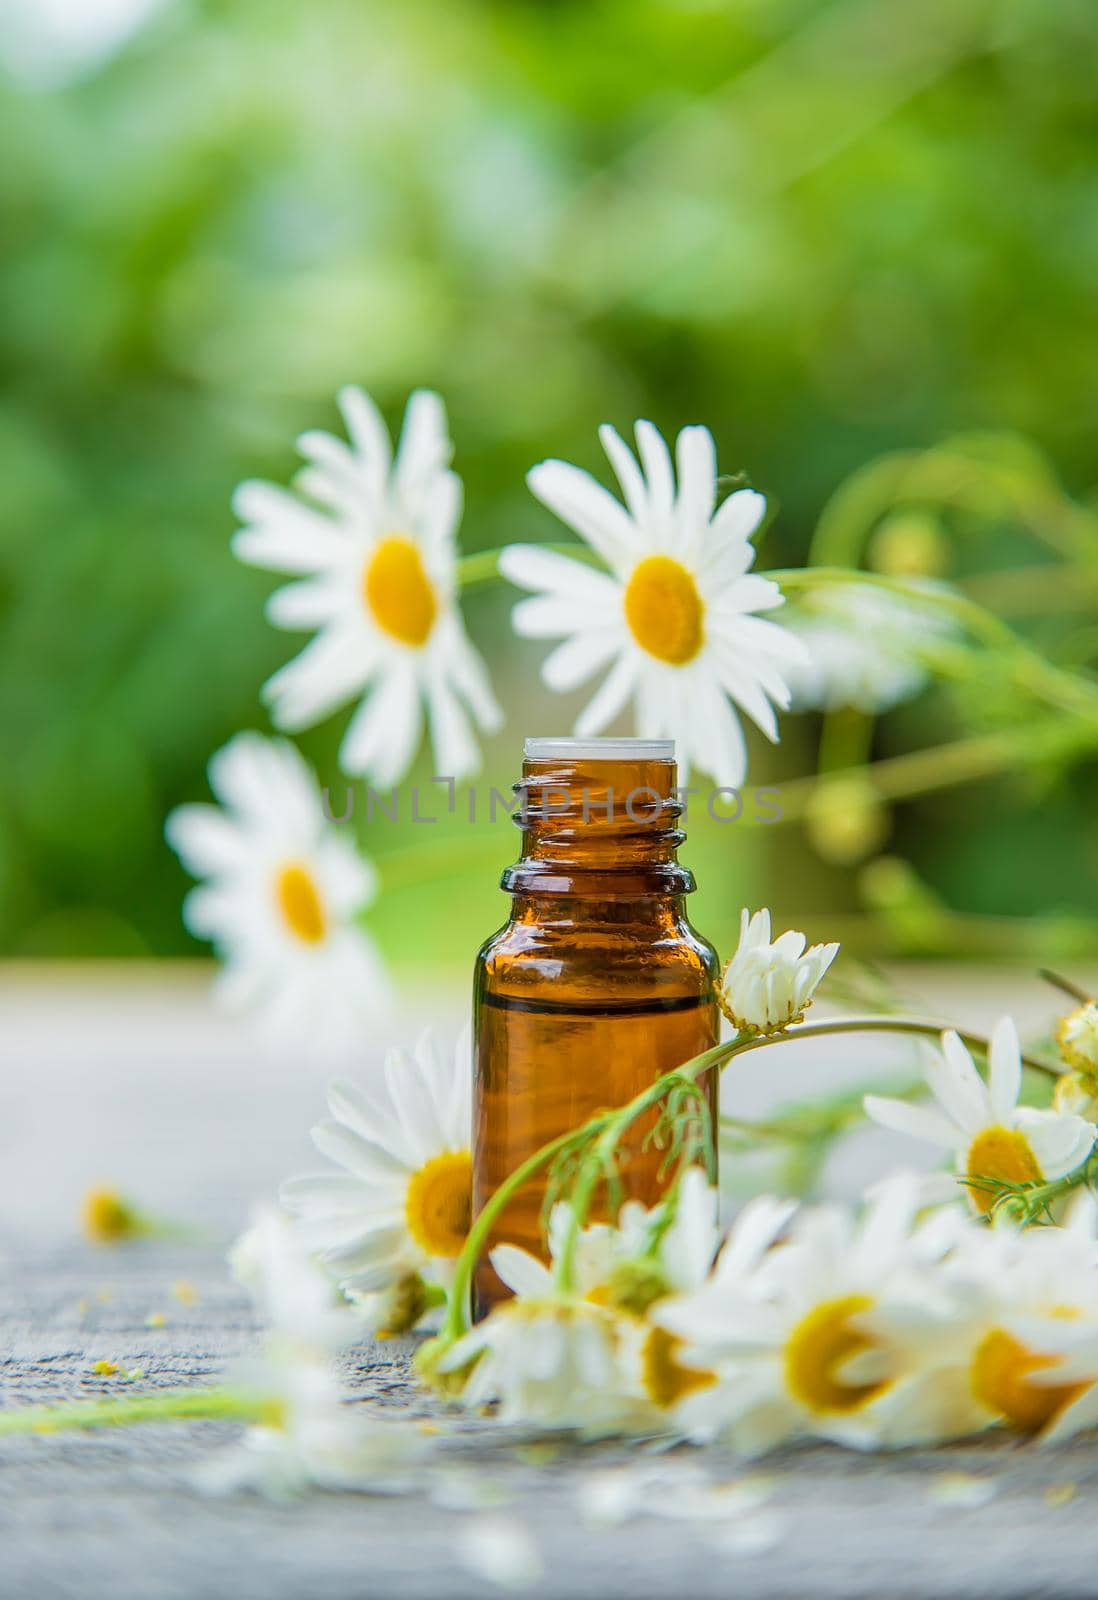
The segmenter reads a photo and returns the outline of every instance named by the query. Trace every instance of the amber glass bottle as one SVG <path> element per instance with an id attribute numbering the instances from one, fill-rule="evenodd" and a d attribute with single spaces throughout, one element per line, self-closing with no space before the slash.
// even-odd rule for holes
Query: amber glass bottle
<path id="1" fill-rule="evenodd" d="M 683 897 L 695 887 L 692 874 L 675 859 L 681 840 L 673 740 L 527 740 L 517 820 L 523 828 L 523 859 L 503 873 L 502 886 L 513 895 L 511 920 L 480 949 L 475 974 L 474 1212 L 478 1211 L 499 1184 L 539 1147 L 606 1108 L 624 1104 L 661 1074 L 710 1047 L 718 1036 L 716 952 L 686 921 Z M 488 1245 L 509 1241 L 545 1258 L 541 1219 L 545 1182 L 543 1175 L 527 1183 L 501 1213 Z M 652 1204 L 660 1197 L 662 1150 L 643 1144 L 656 1113 L 637 1122 L 624 1148 L 619 1171 L 624 1195 Z M 485 1257 L 478 1266 L 476 1289 L 478 1315 L 507 1293 Z M 715 1112 L 716 1076 L 706 1086 Z"/>

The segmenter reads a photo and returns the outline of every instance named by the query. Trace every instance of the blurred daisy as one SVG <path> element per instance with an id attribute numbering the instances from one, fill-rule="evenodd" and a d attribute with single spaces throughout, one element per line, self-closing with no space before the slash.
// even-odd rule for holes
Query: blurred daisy
<path id="1" fill-rule="evenodd" d="M 931 604 L 923 608 L 887 591 L 853 583 L 849 586 L 822 589 L 789 613 L 787 625 L 807 648 L 799 662 L 793 662 L 788 677 L 794 710 L 834 710 L 850 706 L 868 713 L 878 713 L 918 695 L 928 683 L 929 673 L 924 659 L 927 644 L 950 637 L 954 630 L 949 619 Z"/>
<path id="2" fill-rule="evenodd" d="M 236 1382 L 241 1391 L 264 1402 L 263 1422 L 247 1429 L 240 1443 L 202 1463 L 192 1480 L 204 1492 L 223 1494 L 249 1488 L 274 1499 L 286 1499 L 311 1487 L 393 1494 L 410 1486 L 406 1473 L 420 1444 L 404 1429 L 373 1421 L 344 1403 L 332 1357 L 355 1339 L 359 1326 L 346 1306 L 339 1308 L 331 1281 L 306 1254 L 295 1229 L 273 1210 L 262 1213 L 229 1254 L 234 1273 L 248 1289 L 265 1324 L 262 1359 L 241 1367 Z"/>
<path id="3" fill-rule="evenodd" d="M 478 770 L 480 757 L 473 726 L 492 733 L 502 721 L 481 660 L 466 635 L 456 600 L 456 530 L 461 515 L 462 483 L 448 467 L 452 453 L 442 401 L 430 391 L 411 395 L 395 460 L 383 420 L 371 399 L 359 388 L 347 387 L 337 397 L 352 443 L 318 430 L 305 433 L 298 444 L 309 463 L 295 481 L 307 500 L 272 484 L 250 481 L 239 487 L 233 504 L 244 525 L 233 540 L 234 554 L 249 564 L 302 578 L 273 594 L 266 610 L 274 625 L 292 630 L 317 629 L 316 638 L 264 686 L 276 725 L 289 731 L 309 727 L 349 700 L 361 698 L 341 745 L 340 762 L 347 773 L 367 775 L 380 785 L 394 785 L 408 769 L 419 745 L 425 703 L 437 773 L 459 778 Z"/>
<path id="4" fill-rule="evenodd" d="M 320 1048 L 346 1048 L 388 998 L 388 984 L 374 945 L 356 921 L 376 896 L 376 877 L 372 865 L 326 820 L 314 776 L 294 747 L 287 742 L 245 733 L 236 736 L 208 764 L 210 787 L 223 805 L 190 804 L 177 807 L 166 820 L 166 836 L 188 872 L 207 881 L 187 894 L 183 911 L 185 924 L 196 937 L 211 940 L 225 964 L 215 986 L 229 1007 L 254 1011 L 269 1034 L 279 1040 L 305 1041 Z"/>
<path id="5" fill-rule="evenodd" d="M 427 1031 L 421 1036 L 412 1055 L 395 1049 L 386 1056 L 382 1081 L 366 1089 L 342 1081 L 332 1085 L 327 1099 L 332 1119 L 313 1129 L 313 1142 L 341 1171 L 291 1178 L 281 1187 L 282 1202 L 299 1217 L 302 1236 L 346 1291 L 361 1297 L 399 1289 L 416 1301 L 415 1277 L 446 1285 L 469 1230 L 472 1204 L 470 1036 L 466 1029 L 449 1059 Z M 382 1319 L 389 1317 L 392 1298 L 376 1310 Z"/>
<path id="6" fill-rule="evenodd" d="M 440 1374 L 468 1372 L 462 1391 L 462 1400 L 469 1407 L 498 1402 L 500 1419 L 600 1436 L 651 1429 L 650 1412 L 623 1361 L 625 1318 L 594 1299 L 558 1292 L 547 1269 L 524 1251 L 500 1246 L 491 1253 L 492 1267 L 516 1297 L 500 1304 L 446 1353 L 438 1364 Z"/>
<path id="7" fill-rule="evenodd" d="M 725 967 L 718 999 L 725 1014 L 741 1034 L 775 1034 L 803 1020 L 805 1010 L 839 950 L 838 942 L 806 947 L 805 934 L 789 930 L 771 943 L 771 917 L 768 908 L 751 915 L 746 908 L 741 912 L 741 930 L 738 948 Z"/>
<path id="8" fill-rule="evenodd" d="M 546 461 L 529 472 L 528 483 L 535 496 L 582 537 L 609 570 L 608 574 L 540 547 L 517 545 L 504 550 L 499 567 L 507 579 L 537 594 L 514 608 L 513 623 L 519 635 L 564 640 L 543 664 L 542 675 L 549 688 L 568 692 L 609 666 L 605 680 L 576 722 L 575 735 L 588 738 L 604 729 L 632 698 L 640 736 L 675 738 L 681 771 L 698 768 L 723 785 L 737 786 L 746 774 L 746 746 L 736 707 L 776 743 L 778 732 L 775 710 L 791 703 L 785 674 L 804 649 L 785 629 L 757 615 L 784 603 L 776 583 L 748 572 L 756 556 L 750 541 L 762 518 L 766 501 L 754 491 L 737 490 L 716 509 L 716 460 L 712 435 L 703 427 L 684 428 L 677 439 L 677 486 L 667 445 L 652 423 L 639 420 L 635 428 L 640 464 L 614 429 L 604 425 L 599 435 L 623 490 L 624 506 L 584 471 L 561 461 Z"/>
<path id="9" fill-rule="evenodd" d="M 870 1095 L 863 1101 L 867 1115 L 878 1124 L 955 1152 L 957 1174 L 965 1180 L 970 1202 L 977 1212 L 988 1214 L 999 1194 L 994 1186 L 1038 1183 L 1062 1177 L 1080 1165 L 1094 1145 L 1096 1127 L 1078 1116 L 1018 1106 L 1022 1077 L 1021 1052 L 1013 1020 L 1005 1016 L 994 1028 L 989 1051 L 989 1080 L 986 1086 L 958 1035 L 952 1029 L 942 1035 L 942 1054 L 934 1052 L 924 1073 L 938 1107 L 934 1109 Z"/>

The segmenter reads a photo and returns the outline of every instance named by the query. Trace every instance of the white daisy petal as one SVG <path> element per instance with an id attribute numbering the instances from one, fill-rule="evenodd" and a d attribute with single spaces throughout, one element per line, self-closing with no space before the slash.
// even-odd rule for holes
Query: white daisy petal
<path id="1" fill-rule="evenodd" d="M 641 419 L 635 425 L 635 434 L 640 458 L 648 486 L 650 524 L 666 537 L 670 534 L 674 500 L 674 482 L 670 455 L 663 437 L 650 421 Z"/>
<path id="2" fill-rule="evenodd" d="M 536 465 L 527 475 L 527 482 L 533 495 L 576 531 L 611 568 L 628 559 L 633 542 L 633 526 L 621 504 L 589 475 L 581 469 L 561 461 L 551 460 Z"/>
<path id="3" fill-rule="evenodd" d="M 422 713 L 414 669 L 406 662 L 397 662 L 388 670 L 371 696 L 360 705 L 347 728 L 340 750 L 340 764 L 348 773 L 367 775 L 381 788 L 395 784 L 406 770 L 419 739 Z"/>
<path id="4" fill-rule="evenodd" d="M 565 641 L 544 660 L 541 671 L 542 678 L 548 687 L 557 691 L 570 691 L 585 682 L 614 656 L 620 647 L 620 638 L 616 632 L 605 630 L 580 633 Z"/>
<path id="5" fill-rule="evenodd" d="M 954 1030 L 949 1030 L 942 1036 L 942 1055 L 931 1055 L 926 1068 L 926 1077 L 932 1091 L 944 1109 L 965 1132 L 975 1132 L 995 1121 L 988 1091 L 976 1068 L 968 1051 Z"/>
<path id="6" fill-rule="evenodd" d="M 348 539 L 327 517 L 305 506 L 286 491 L 262 482 L 246 482 L 239 487 L 233 501 L 234 509 L 245 525 L 232 539 L 233 553 L 247 564 L 281 572 L 307 574 L 323 572 L 344 563 L 348 553 Z"/>
<path id="7" fill-rule="evenodd" d="M 397 495 L 405 498 L 413 496 L 448 466 L 452 451 L 447 429 L 445 410 L 439 396 L 431 391 L 414 391 L 408 401 L 394 471 L 394 488 Z"/>
<path id="8" fill-rule="evenodd" d="M 247 849 L 247 840 L 235 823 L 214 806 L 204 804 L 180 805 L 169 816 L 165 825 L 166 838 L 189 872 L 204 876 L 235 870 L 240 866 Z"/>
<path id="9" fill-rule="evenodd" d="M 766 501 L 764 496 L 750 489 L 736 490 L 724 500 L 712 520 L 712 543 L 717 546 L 748 541 L 755 532 L 765 513 Z"/>
<path id="10" fill-rule="evenodd" d="M 357 386 L 347 386 L 339 391 L 337 400 L 357 455 L 365 470 L 373 474 L 379 486 L 388 475 L 391 458 L 389 435 L 378 409 L 368 394 Z"/>
<path id="11" fill-rule="evenodd" d="M 535 1296 L 548 1292 L 552 1285 L 552 1274 L 541 1262 L 524 1250 L 508 1245 L 499 1245 L 491 1252 L 490 1259 L 492 1266 L 502 1281 L 517 1294 L 523 1296 Z"/>
<path id="12" fill-rule="evenodd" d="M 689 544 L 693 557 L 697 558 L 702 537 L 713 516 L 716 488 L 716 453 L 712 436 L 707 428 L 697 426 L 681 429 L 676 446 L 678 488 L 676 514 L 680 537 Z"/>
<path id="13" fill-rule="evenodd" d="M 636 672 L 635 664 L 629 656 L 622 656 L 615 664 L 599 689 L 577 719 L 575 725 L 575 736 L 579 738 L 592 737 L 601 732 L 614 718 L 626 703 L 635 682 Z"/>
<path id="14" fill-rule="evenodd" d="M 991 1109 L 997 1121 L 1008 1125 L 1017 1104 L 1022 1082 L 1022 1067 L 1020 1046 L 1014 1021 L 1006 1015 L 996 1025 L 991 1036 L 989 1056 L 989 1085 Z"/>
<path id="15" fill-rule="evenodd" d="M 863 1102 L 867 1116 L 873 1121 L 886 1128 L 932 1144 L 945 1150 L 957 1149 L 958 1131 L 955 1125 L 940 1112 L 923 1106 L 914 1106 L 898 1100 L 867 1094 Z"/>
<path id="16" fill-rule="evenodd" d="M 1044 1178 L 1054 1180 L 1079 1167 L 1094 1145 L 1096 1126 L 1080 1117 L 1023 1107 L 1017 1114 L 1016 1123 L 1018 1130 L 1023 1133 L 1036 1159 Z"/>
<path id="17" fill-rule="evenodd" d="M 308 727 L 328 714 L 364 686 L 371 675 L 371 658 L 361 639 L 357 639 L 346 630 L 321 632 L 290 662 L 279 670 L 263 685 L 262 696 L 271 707 L 272 719 L 280 729 L 295 731 Z"/>
<path id="18" fill-rule="evenodd" d="M 638 526 L 647 528 L 648 493 L 643 474 L 632 451 L 614 428 L 607 423 L 599 428 L 599 438 L 617 478 L 629 513 Z"/>

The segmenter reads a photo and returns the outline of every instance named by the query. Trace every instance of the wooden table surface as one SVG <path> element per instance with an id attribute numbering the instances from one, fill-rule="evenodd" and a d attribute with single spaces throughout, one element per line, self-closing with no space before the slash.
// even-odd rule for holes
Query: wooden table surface
<path id="1" fill-rule="evenodd" d="M 347 1362 L 348 1386 L 372 1409 L 436 1422 L 432 1466 L 422 1489 L 397 1499 L 320 1493 L 286 1506 L 248 1496 L 205 1500 L 188 1485 L 188 1469 L 239 1431 L 226 1423 L 194 1423 L 13 1439 L 0 1442 L 0 1595 L 39 1600 L 170 1600 L 190 1596 L 285 1600 L 478 1595 L 498 1591 L 463 1553 L 470 1526 L 488 1516 L 527 1533 L 543 1570 L 524 1592 L 537 1596 L 902 1596 L 979 1597 L 1090 1596 L 1098 1591 L 1098 1439 L 1052 1453 L 997 1437 L 947 1449 L 868 1457 L 824 1447 L 786 1449 L 750 1471 L 764 1474 L 769 1499 L 754 1521 L 698 1523 L 658 1515 L 612 1527 L 591 1519 L 591 1477 L 639 1458 L 621 1445 L 565 1446 L 550 1460 L 526 1448 L 530 1440 L 489 1421 L 444 1414 L 410 1379 L 410 1341 L 363 1345 Z M 314 1165 L 307 1129 L 319 1114 L 328 1064 L 262 1053 L 245 1029 L 210 1010 L 200 969 L 141 968 L 0 971 L 0 1352 L 5 1406 L 108 1392 L 116 1382 L 92 1371 L 101 1358 L 144 1370 L 148 1386 L 216 1380 L 226 1364 L 254 1349 L 257 1329 L 247 1300 L 225 1271 L 221 1249 L 149 1243 L 107 1250 L 83 1242 L 75 1221 L 87 1185 L 109 1180 L 152 1211 L 190 1220 L 226 1243 L 285 1174 Z M 737 1107 L 750 1109 L 842 1079 L 911 1069 L 909 1050 L 859 1042 L 848 1051 L 784 1047 L 780 1075 L 775 1052 L 764 1081 L 737 1083 Z M 1026 978 L 922 971 L 906 977 L 912 992 L 967 1024 L 984 1027 L 1008 1003 L 1031 1028 L 1050 1020 L 1049 998 Z M 866 1134 L 837 1156 L 826 1177 L 830 1189 L 850 1189 L 896 1160 L 898 1146 Z M 675 1483 L 735 1481 L 745 1471 L 720 1450 L 681 1450 L 663 1458 L 672 1510 Z M 363 1050 L 364 1073 L 387 1041 L 409 1036 L 398 1019 Z M 461 998 L 436 1000 L 438 1024 L 453 1027 Z M 183 1278 L 198 1297 L 185 1306 L 171 1290 Z M 152 1312 L 164 1312 L 164 1327 L 147 1327 Z"/>

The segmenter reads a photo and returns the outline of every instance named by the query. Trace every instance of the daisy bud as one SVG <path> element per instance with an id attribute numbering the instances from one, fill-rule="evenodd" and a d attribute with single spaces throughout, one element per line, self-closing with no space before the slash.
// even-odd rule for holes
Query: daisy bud
<path id="1" fill-rule="evenodd" d="M 1058 1113 L 1080 1117 L 1090 1122 L 1098 1123 L 1098 1085 L 1094 1078 L 1078 1072 L 1070 1072 L 1058 1078 L 1054 1091 L 1053 1106 Z"/>
<path id="2" fill-rule="evenodd" d="M 805 819 L 808 836 L 817 853 L 824 861 L 841 866 L 855 865 L 876 854 L 888 837 L 891 826 L 890 814 L 873 785 L 862 777 L 830 780 L 817 788 L 807 808 Z"/>
<path id="3" fill-rule="evenodd" d="M 1098 1002 L 1088 1001 L 1060 1022 L 1056 1035 L 1062 1056 L 1084 1078 L 1091 1080 L 1098 1093 Z"/>
<path id="4" fill-rule="evenodd" d="M 997 1202 L 993 1202 L 990 1217 L 993 1226 L 1015 1231 L 1026 1227 L 1030 1219 L 1029 1206 L 1022 1195 L 1005 1193 Z"/>
<path id="5" fill-rule="evenodd" d="M 144 1231 L 140 1213 L 116 1191 L 105 1187 L 96 1187 L 88 1191 L 84 1198 L 81 1215 L 84 1234 L 92 1243 L 116 1243 L 135 1236 Z"/>
<path id="6" fill-rule="evenodd" d="M 726 1016 L 742 1034 L 773 1034 L 803 1020 L 804 1013 L 840 946 L 836 943 L 806 947 L 805 934 L 789 930 L 772 943 L 770 911 L 765 909 L 752 916 L 746 909 L 742 912 L 740 941 L 736 952 L 725 968 L 718 1000 Z"/>
<path id="7" fill-rule="evenodd" d="M 894 578 L 939 578 L 949 569 L 951 550 L 937 518 L 924 512 L 906 511 L 888 517 L 874 534 L 869 547 L 869 565 L 878 572 Z"/>

